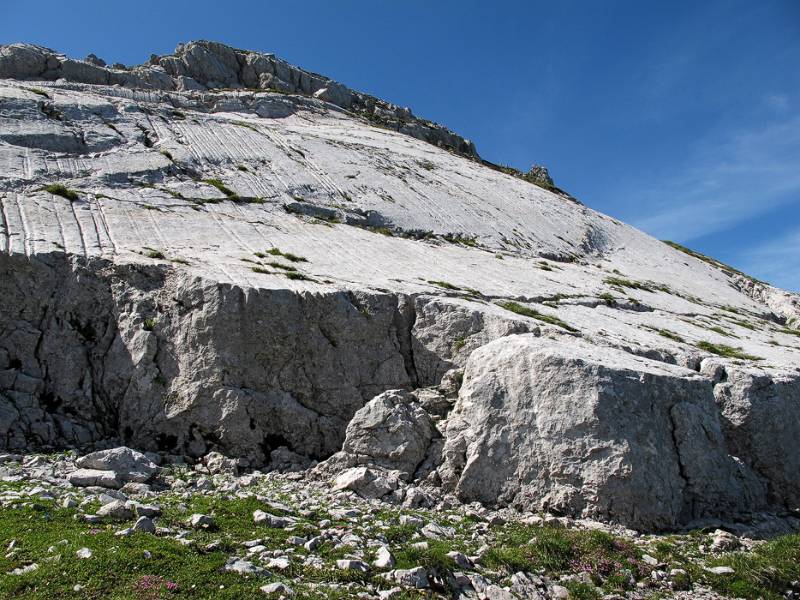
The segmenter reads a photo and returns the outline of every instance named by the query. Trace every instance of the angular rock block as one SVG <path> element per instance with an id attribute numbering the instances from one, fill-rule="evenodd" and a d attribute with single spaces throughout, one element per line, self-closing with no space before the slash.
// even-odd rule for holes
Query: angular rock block
<path id="1" fill-rule="evenodd" d="M 576 341 L 556 341 L 528 335 L 514 335 L 491 342 L 473 353 L 468 361 L 461 393 L 447 429 L 443 464 L 438 471 L 444 483 L 464 501 L 476 500 L 489 504 L 514 504 L 529 510 L 544 509 L 562 513 L 613 520 L 644 529 L 670 528 L 704 517 L 741 514 L 767 505 L 768 482 L 746 464 L 732 455 L 710 381 L 691 371 Z"/>

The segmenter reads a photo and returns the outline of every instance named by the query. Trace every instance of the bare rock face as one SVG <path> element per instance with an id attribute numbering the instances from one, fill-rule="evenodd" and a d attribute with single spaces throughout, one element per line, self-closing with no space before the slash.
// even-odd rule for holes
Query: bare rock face
<path id="1" fill-rule="evenodd" d="M 414 117 L 409 109 L 398 107 L 368 95 L 354 91 L 328 78 L 303 70 L 269 54 L 238 50 L 214 41 L 195 41 L 177 46 L 174 55 L 164 56 L 153 55 L 148 64 L 129 69 L 107 68 L 106 63 L 92 54 L 82 61 L 68 58 L 48 48 L 27 44 L 0 45 L 0 78 L 56 80 L 62 78 L 72 82 L 162 90 L 199 91 L 222 88 L 261 89 L 309 96 L 348 110 L 355 110 L 386 127 L 468 156 L 477 157 L 474 144 L 440 125 Z"/>
<path id="2" fill-rule="evenodd" d="M 153 471 L 133 449 L 205 459 L 204 471 L 228 474 L 248 467 L 299 471 L 310 467 L 351 491 L 416 507 L 451 491 L 463 500 L 591 516 L 645 528 L 671 528 L 707 518 L 743 518 L 751 511 L 797 509 L 800 465 L 800 298 L 646 235 L 565 196 L 540 168 L 526 175 L 480 160 L 471 142 L 404 109 L 264 54 L 197 40 L 137 67 L 107 66 L 94 55 L 77 61 L 48 48 L 24 44 L 0 45 L 0 450 L 122 447 L 87 459 L 69 476 L 73 484 L 133 489 Z"/>
<path id="3" fill-rule="evenodd" d="M 432 439 L 438 433 L 431 418 L 414 394 L 403 390 L 390 390 L 375 397 L 355 414 L 347 427 L 341 452 L 328 459 L 329 465 L 349 465 L 368 464 L 402 472 L 407 476 L 412 475 L 425 458 Z"/>
<path id="4" fill-rule="evenodd" d="M 797 378 L 774 377 L 740 368 L 730 367 L 725 370 L 714 388 L 714 395 L 721 412 L 721 425 L 731 452 L 738 457 L 756 473 L 766 484 L 768 501 L 781 506 L 796 506 L 800 497 L 800 452 L 796 451 L 800 434 L 800 382 Z"/>
<path id="5" fill-rule="evenodd" d="M 524 335 L 502 338 L 479 349 L 469 359 L 460 396 L 447 431 L 446 455 L 450 456 L 442 471 L 445 482 L 464 500 L 542 508 L 558 512 L 611 519 L 642 528 L 669 528 L 701 517 L 740 513 L 762 507 L 767 501 L 763 484 L 747 466 L 730 456 L 709 382 L 682 369 L 635 358 L 622 352 L 598 352 L 580 344 L 565 344 Z"/>

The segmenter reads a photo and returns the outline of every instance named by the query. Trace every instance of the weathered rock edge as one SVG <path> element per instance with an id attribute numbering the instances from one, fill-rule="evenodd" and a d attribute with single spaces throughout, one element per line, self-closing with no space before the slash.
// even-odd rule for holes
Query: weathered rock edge
<path id="1" fill-rule="evenodd" d="M 308 456 L 325 457 L 340 448 L 348 419 L 369 399 L 388 388 L 409 387 L 417 381 L 409 345 L 415 307 L 411 298 L 391 294 L 331 293 L 295 293 L 291 291 L 247 289 L 205 280 L 168 267 L 115 264 L 104 260 L 85 260 L 53 254 L 28 257 L 13 254 L 0 257 L 0 447 L 12 449 L 91 445 L 112 436 L 141 449 L 173 451 L 198 456 L 213 448 L 262 464 L 273 448 L 283 445 Z"/>
<path id="2" fill-rule="evenodd" d="M 69 58 L 49 48 L 23 43 L 0 45 L 0 78 L 24 80 L 58 80 L 95 85 L 117 85 L 130 88 L 166 91 L 204 91 L 218 89 L 258 89 L 266 91 L 310 96 L 363 116 L 376 124 L 422 140 L 471 158 L 478 158 L 474 144 L 443 126 L 415 116 L 409 108 L 397 106 L 364 93 L 355 91 L 329 78 L 304 70 L 270 54 L 236 49 L 217 42 L 201 40 L 178 45 L 174 54 L 163 56 L 152 55 L 147 64 L 129 68 L 119 64 L 109 67 L 96 59 L 83 61 Z"/>
<path id="3" fill-rule="evenodd" d="M 699 372 L 584 343 L 523 334 L 507 336 L 488 343 L 469 355 L 457 399 L 440 390 L 388 391 L 369 402 L 350 422 L 342 450 L 316 469 L 324 475 L 355 468 L 373 467 L 373 477 L 400 478 L 452 492 L 462 501 L 613 521 L 644 530 L 674 529 L 712 519 L 746 519 L 756 512 L 796 510 L 800 504 L 800 455 L 793 449 L 800 433 L 800 379 L 776 377 L 706 359 Z M 339 479 L 359 492 L 358 470 Z M 438 420 L 450 403 L 455 403 L 445 420 Z"/>
<path id="4" fill-rule="evenodd" d="M 488 314 L 449 299 L 367 291 L 296 292 L 286 289 L 258 289 L 216 282 L 170 266 L 131 264 L 52 253 L 29 256 L 18 254 L 0 255 L 0 449 L 23 450 L 69 447 L 93 448 L 113 439 L 136 448 L 199 456 L 213 450 L 249 459 L 253 467 L 265 465 L 274 449 L 282 447 L 314 459 L 326 458 L 341 448 L 348 423 L 357 410 L 383 390 L 431 385 L 466 356 L 453 356 L 451 339 L 469 334 L 479 344 L 512 332 L 530 331 L 531 327 L 498 314 Z"/>

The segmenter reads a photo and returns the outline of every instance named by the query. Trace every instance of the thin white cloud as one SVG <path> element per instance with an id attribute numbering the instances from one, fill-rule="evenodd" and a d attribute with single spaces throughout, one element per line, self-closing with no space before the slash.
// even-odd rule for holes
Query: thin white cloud
<path id="1" fill-rule="evenodd" d="M 800 292 L 800 226 L 782 236 L 741 252 L 741 259 L 739 263 L 744 271 L 782 288 Z"/>
<path id="2" fill-rule="evenodd" d="M 739 131 L 726 139 L 709 141 L 698 145 L 689 155 L 691 166 L 681 173 L 658 182 L 653 186 L 639 192 L 640 206 L 647 207 L 647 214 L 640 213 L 628 217 L 636 226 L 658 237 L 687 241 L 734 226 L 748 219 L 791 202 L 800 202 L 800 117 L 792 117 L 766 127 Z"/>
<path id="3" fill-rule="evenodd" d="M 769 95 L 765 98 L 765 102 L 768 107 L 776 111 L 781 112 L 786 111 L 789 107 L 789 99 L 788 95 L 784 94 L 773 94 Z"/>

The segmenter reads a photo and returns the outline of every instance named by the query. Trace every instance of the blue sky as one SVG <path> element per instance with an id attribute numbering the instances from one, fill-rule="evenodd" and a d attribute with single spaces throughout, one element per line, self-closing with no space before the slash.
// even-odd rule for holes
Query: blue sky
<path id="1" fill-rule="evenodd" d="M 629 222 L 662 239 L 673 239 L 782 287 L 800 291 L 800 0 L 669 0 L 585 0 L 535 1 L 409 0 L 393 2 L 377 0 L 234 1 L 228 2 L 189 1 L 118 3 L 105 1 L 1 0 L 0 43 L 29 40 L 80 58 L 93 51 L 109 62 L 142 63 L 152 53 L 170 53 L 177 43 L 201 38 L 218 40 L 239 47 L 273 52 L 298 65 L 412 109 L 474 140 L 484 158 L 525 169 L 533 162 L 547 165 L 557 183 L 592 207 Z"/>

